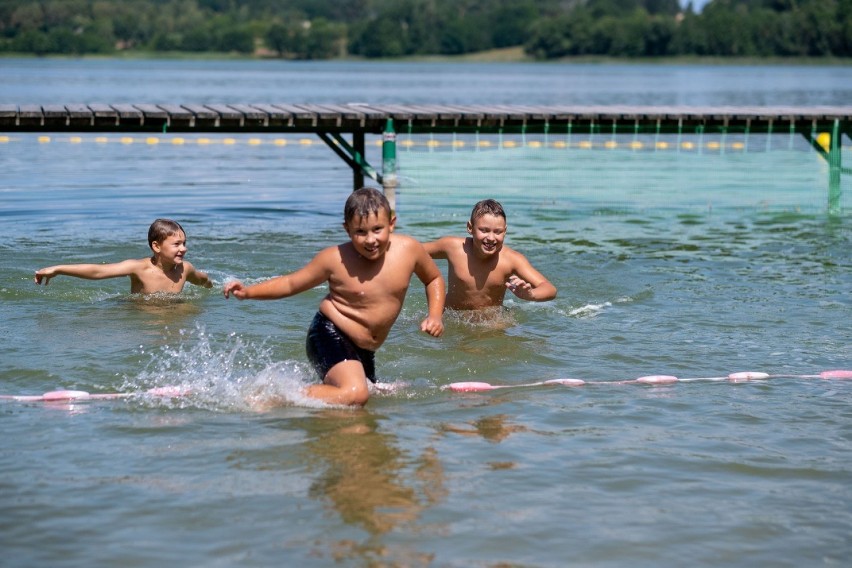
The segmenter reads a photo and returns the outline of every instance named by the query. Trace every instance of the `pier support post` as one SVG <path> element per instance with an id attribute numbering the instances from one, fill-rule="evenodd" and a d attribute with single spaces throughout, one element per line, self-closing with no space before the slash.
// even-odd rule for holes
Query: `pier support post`
<path id="1" fill-rule="evenodd" d="M 353 132 L 353 140 L 351 145 L 338 133 L 320 132 L 316 134 L 353 170 L 353 191 L 363 187 L 366 175 L 378 183 L 382 183 L 382 177 L 366 160 L 364 154 L 365 148 L 364 133 L 360 131 Z"/>
<path id="2" fill-rule="evenodd" d="M 828 208 L 829 214 L 840 214 L 842 160 L 841 159 L 841 133 L 839 120 L 834 120 L 830 140 L 828 154 L 829 176 L 829 187 Z"/>
<path id="3" fill-rule="evenodd" d="M 384 193 L 390 203 L 392 215 L 396 213 L 396 190 L 398 186 L 396 150 L 396 135 L 393 124 L 393 119 L 387 118 L 386 125 L 383 133 L 382 146 L 382 184 Z"/>
<path id="4" fill-rule="evenodd" d="M 365 157 L 365 136 L 363 132 L 357 131 L 359 132 L 353 132 L 352 136 L 353 140 L 353 146 L 356 156 Z M 364 187 L 364 172 L 362 168 L 358 167 L 352 168 L 353 176 L 353 191 L 358 189 Z"/>

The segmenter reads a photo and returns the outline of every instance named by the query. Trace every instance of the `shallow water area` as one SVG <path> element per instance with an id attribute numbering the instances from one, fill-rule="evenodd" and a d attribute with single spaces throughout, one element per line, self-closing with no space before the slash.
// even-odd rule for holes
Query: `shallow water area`
<path id="1" fill-rule="evenodd" d="M 439 566 L 842 566 L 852 554 L 852 379 L 814 377 L 827 369 L 852 369 L 852 230 L 845 191 L 839 216 L 825 213 L 825 165 L 797 141 L 765 153 L 631 152 L 620 150 L 453 150 L 414 140 L 413 149 L 401 148 L 397 230 L 423 240 L 464 232 L 474 200 L 495 197 L 508 209 L 508 242 L 560 289 L 555 301 L 534 305 L 507 294 L 504 307 L 489 314 L 449 311 L 440 340 L 418 331 L 427 308 L 422 285 L 414 278 L 401 314 L 376 360 L 380 382 L 365 409 L 328 408 L 304 398 L 304 388 L 316 380 L 305 357 L 305 333 L 327 286 L 273 302 L 224 300 L 221 287 L 234 278 L 249 284 L 298 269 L 323 247 L 343 242 L 342 207 L 352 174 L 327 148 L 290 139 L 287 144 L 174 144 L 169 134 L 156 144 L 20 136 L 0 146 L 0 269 L 0 394 L 34 395 L 59 390 L 131 394 L 118 400 L 0 401 L 0 543 L 4 566 L 160 565 Z M 205 102 L 332 97 L 317 85 L 359 83 L 358 97 L 408 103 L 475 101 L 480 90 L 493 104 L 517 102 L 519 91 L 546 105 L 578 81 L 577 101 L 637 104 L 661 94 L 664 105 L 700 96 L 703 103 L 740 104 L 752 94 L 764 102 L 835 104 L 848 98 L 848 70 L 696 69 L 501 66 L 502 75 L 477 69 L 470 85 L 459 82 L 459 68 L 427 65 L 294 66 L 156 62 L 32 62 L 32 68 L 0 60 L 17 80 L 0 84 L 0 98 L 55 103 L 72 76 L 73 99 L 118 101 L 133 94 L 163 103 L 195 94 L 191 82 L 222 89 L 202 89 Z M 44 287 L 32 283 L 35 269 L 58 263 L 102 263 L 149 256 L 145 235 L 150 222 L 161 216 L 176 218 L 187 231 L 187 259 L 214 279 L 212 291 L 189 285 L 177 297 L 130 295 L 128 279 L 89 281 L 60 276 Z M 454 393 L 455 382 L 478 382 L 506 388 Z M 646 375 L 674 376 L 685 380 L 658 385 L 630 382 Z M 729 373 L 767 372 L 763 379 L 728 380 Z M 564 378 L 583 379 L 581 387 L 539 383 Z M 460 86 L 445 97 L 436 86 L 437 82 Z M 566 75 L 549 83 L 541 69 Z M 822 81 L 823 91 L 801 88 Z"/>

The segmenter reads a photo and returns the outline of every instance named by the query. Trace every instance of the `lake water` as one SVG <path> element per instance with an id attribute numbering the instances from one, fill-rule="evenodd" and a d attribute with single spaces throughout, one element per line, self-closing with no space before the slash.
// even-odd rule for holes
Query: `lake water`
<path id="1" fill-rule="evenodd" d="M 56 389 L 130 393 L 173 384 L 190 389 L 188 397 L 54 403 L 0 402 L 0 544 L 4 566 L 270 566 L 626 566 L 842 566 L 852 553 L 852 381 L 808 377 L 827 369 L 852 369 L 852 230 L 848 180 L 838 216 L 825 213 L 826 167 L 799 139 L 755 139 L 706 151 L 582 149 L 548 140 L 490 149 L 421 136 L 400 148 L 399 230 L 422 240 L 463 233 L 472 202 L 487 196 L 503 201 L 509 216 L 508 245 L 521 250 L 559 289 L 558 299 L 541 305 L 510 300 L 499 321 L 484 325 L 450 312 L 442 340 L 417 331 L 426 307 L 420 283 L 412 284 L 403 312 L 377 358 L 379 376 L 389 386 L 360 410 L 323 408 L 300 397 L 312 377 L 305 364 L 304 334 L 325 289 L 274 302 L 225 302 L 219 290 L 232 277 L 252 282 L 300 268 L 317 250 L 346 239 L 340 224 L 352 173 L 323 144 L 303 136 L 239 137 L 131 139 L 10 134 L 0 145 L 0 339 L 0 394 L 37 394 Z M 170 102 L 353 102 L 551 104 L 841 105 L 852 99 L 852 67 L 218 62 L 0 59 L 0 103 Z M 124 279 L 93 281 L 58 276 L 47 288 L 32 284 L 34 269 L 59 262 L 107 262 L 147 256 L 146 227 L 159 215 L 178 219 L 188 231 L 189 259 L 215 279 L 214 291 L 187 286 L 179 300 L 131 297 Z M 617 383 L 649 374 L 708 379 L 748 370 L 787 376 L 758 381 L 707 380 L 654 386 Z M 543 386 L 455 394 L 444 387 L 462 380 L 513 386 L 568 376 L 588 381 L 583 387 Z M 257 404 L 282 398 L 290 403 L 260 412 Z M 370 139 L 369 160 L 380 152 Z"/>

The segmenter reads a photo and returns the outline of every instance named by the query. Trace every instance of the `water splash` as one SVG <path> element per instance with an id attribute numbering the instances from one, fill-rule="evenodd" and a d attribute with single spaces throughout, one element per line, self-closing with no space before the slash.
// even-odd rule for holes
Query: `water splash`
<path id="1" fill-rule="evenodd" d="M 174 385 L 188 395 L 165 400 L 145 399 L 145 403 L 165 404 L 182 408 L 192 407 L 216 411 L 264 411 L 279 406 L 292 405 L 322 407 L 322 403 L 305 397 L 304 388 L 316 380 L 307 364 L 294 361 L 274 361 L 270 348 L 263 344 L 250 343 L 233 333 L 225 337 L 217 337 L 207 332 L 199 323 L 193 330 L 182 330 L 162 346 L 148 352 L 140 351 L 150 359 L 138 375 L 124 379 L 123 390 L 141 391 Z"/>

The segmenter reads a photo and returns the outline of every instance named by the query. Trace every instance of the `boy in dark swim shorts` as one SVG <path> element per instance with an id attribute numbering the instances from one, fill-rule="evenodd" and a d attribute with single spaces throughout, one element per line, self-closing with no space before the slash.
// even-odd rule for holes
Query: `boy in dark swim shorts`
<path id="1" fill-rule="evenodd" d="M 226 299 L 232 294 L 239 299 L 279 299 L 301 293 L 325 282 L 329 284 L 329 293 L 322 301 L 309 331 L 306 344 L 309 358 L 323 378 L 323 384 L 309 386 L 306 394 L 332 404 L 365 405 L 369 397 L 368 379 L 375 382 L 374 352 L 383 344 L 400 312 L 413 274 L 425 285 L 429 313 L 421 324 L 421 330 L 435 337 L 443 335 L 442 315 L 445 299 L 444 281 L 439 269 L 421 244 L 413 238 L 393 233 L 396 219 L 385 196 L 377 189 L 363 188 L 351 193 L 345 204 L 343 226 L 350 238 L 348 242 L 321 250 L 306 266 L 294 272 L 247 287 L 237 281 L 226 283 L 223 292 Z"/>
<path id="2" fill-rule="evenodd" d="M 348 360 L 357 360 L 361 362 L 367 379 L 374 383 L 376 382 L 375 369 L 375 352 L 360 348 L 351 341 L 339 328 L 321 312 L 317 312 L 309 328 L 306 343 L 306 350 L 309 360 L 320 377 L 324 377 L 332 367 L 341 362 Z"/>

